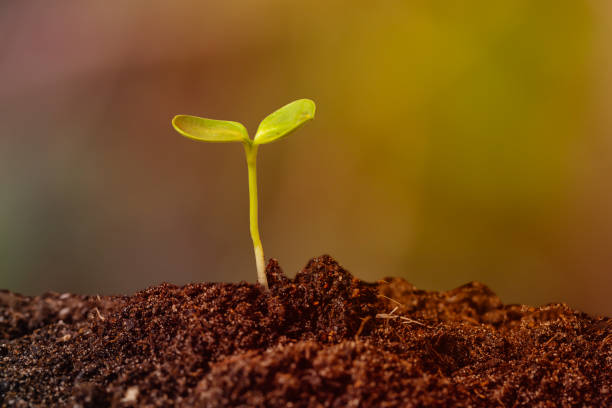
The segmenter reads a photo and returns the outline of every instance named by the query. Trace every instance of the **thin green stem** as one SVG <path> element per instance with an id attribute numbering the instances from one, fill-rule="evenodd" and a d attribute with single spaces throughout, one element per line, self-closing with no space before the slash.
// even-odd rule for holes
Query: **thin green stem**
<path id="1" fill-rule="evenodd" d="M 246 156 L 248 170 L 249 188 L 250 220 L 250 232 L 254 247 L 254 252 L 257 270 L 258 282 L 268 290 L 268 285 L 265 270 L 264 255 L 258 228 L 258 209 L 257 186 L 256 161 L 258 146 L 245 142 L 244 145 Z"/>

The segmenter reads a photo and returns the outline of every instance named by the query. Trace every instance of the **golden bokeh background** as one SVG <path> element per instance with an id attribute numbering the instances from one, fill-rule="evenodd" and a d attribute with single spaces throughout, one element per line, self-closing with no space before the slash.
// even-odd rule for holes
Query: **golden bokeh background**
<path id="1" fill-rule="evenodd" d="M 256 277 L 249 234 L 246 166 L 241 145 L 195 143 L 178 135 L 169 125 L 173 115 L 181 113 L 243 122 L 252 133 L 264 116 L 293 99 L 310 98 L 317 102 L 317 118 L 284 141 L 264 146 L 259 151 L 260 223 L 266 256 L 278 258 L 285 271 L 292 276 L 312 257 L 328 252 L 355 275 L 368 280 L 400 275 L 423 289 L 447 290 L 475 279 L 486 283 L 508 303 L 542 304 L 560 301 L 590 313 L 612 314 L 612 47 L 612 3 L 601 1 L 384 1 L 327 1 L 293 2 L 285 0 L 73 2 L 24 1 L 0 3 L 0 287 L 32 295 L 49 290 L 92 294 L 129 293 L 163 281 L 181 284 L 193 281 L 254 281 Z"/>

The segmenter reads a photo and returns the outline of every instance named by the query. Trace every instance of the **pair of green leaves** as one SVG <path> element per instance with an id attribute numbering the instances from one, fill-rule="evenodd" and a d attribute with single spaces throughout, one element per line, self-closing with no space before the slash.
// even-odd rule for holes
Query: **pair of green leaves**
<path id="1" fill-rule="evenodd" d="M 315 113 L 315 105 L 313 101 L 308 99 L 301 99 L 290 103 L 277 110 L 265 118 L 260 124 L 253 140 L 249 138 L 247 130 L 242 124 L 237 122 L 208 119 L 189 115 L 176 115 L 172 122 L 174 128 L 183 135 L 192 139 L 210 142 L 242 142 L 248 144 L 259 145 L 274 142 L 288 135 L 313 118 Z"/>

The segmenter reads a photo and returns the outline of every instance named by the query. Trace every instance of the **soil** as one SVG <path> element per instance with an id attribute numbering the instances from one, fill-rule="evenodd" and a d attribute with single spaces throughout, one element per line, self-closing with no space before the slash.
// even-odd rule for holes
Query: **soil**
<path id="1" fill-rule="evenodd" d="M 214 407 L 236 406 L 299 407 L 558 407 L 612 407 L 612 319 L 604 317 L 592 317 L 559 303 L 540 307 L 504 304 L 487 286 L 474 282 L 444 293 L 419 290 L 403 279 L 391 278 L 370 284 L 356 279 L 329 256 L 314 258 L 292 281 L 285 276 L 274 259 L 267 266 L 270 292 L 255 284 L 205 283 L 178 287 L 167 283 L 127 296 L 96 297 L 51 293 L 31 298 L 6 291 L 0 291 L 0 405 L 4 407 L 53 406 L 85 407 L 159 406 Z"/>

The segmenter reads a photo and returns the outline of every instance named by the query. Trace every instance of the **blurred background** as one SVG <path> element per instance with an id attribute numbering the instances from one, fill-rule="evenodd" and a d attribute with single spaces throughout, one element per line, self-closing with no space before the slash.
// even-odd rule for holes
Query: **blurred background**
<path id="1" fill-rule="evenodd" d="M 356 276 L 369 280 L 400 275 L 423 289 L 447 290 L 473 280 L 485 282 L 507 303 L 541 304 L 562 301 L 588 313 L 612 315 L 612 47 L 612 3 L 604 1 L 473 1 L 457 3 L 440 1 L 335 1 L 288 2 L 283 0 L 78 2 L 25 1 L 0 3 L 0 288 L 35 295 L 48 290 L 96 294 L 130 293 L 163 281 L 182 284 L 194 281 L 256 281 L 248 223 L 247 171 L 240 144 L 204 144 L 183 138 L 170 127 L 171 117 L 181 113 L 243 122 L 252 133 L 262 118 L 291 100 L 307 97 L 317 101 L 317 119 L 281 142 L 264 146 L 259 151 L 260 223 L 266 257 L 275 257 L 291 277 L 311 258 L 328 252 Z"/>

